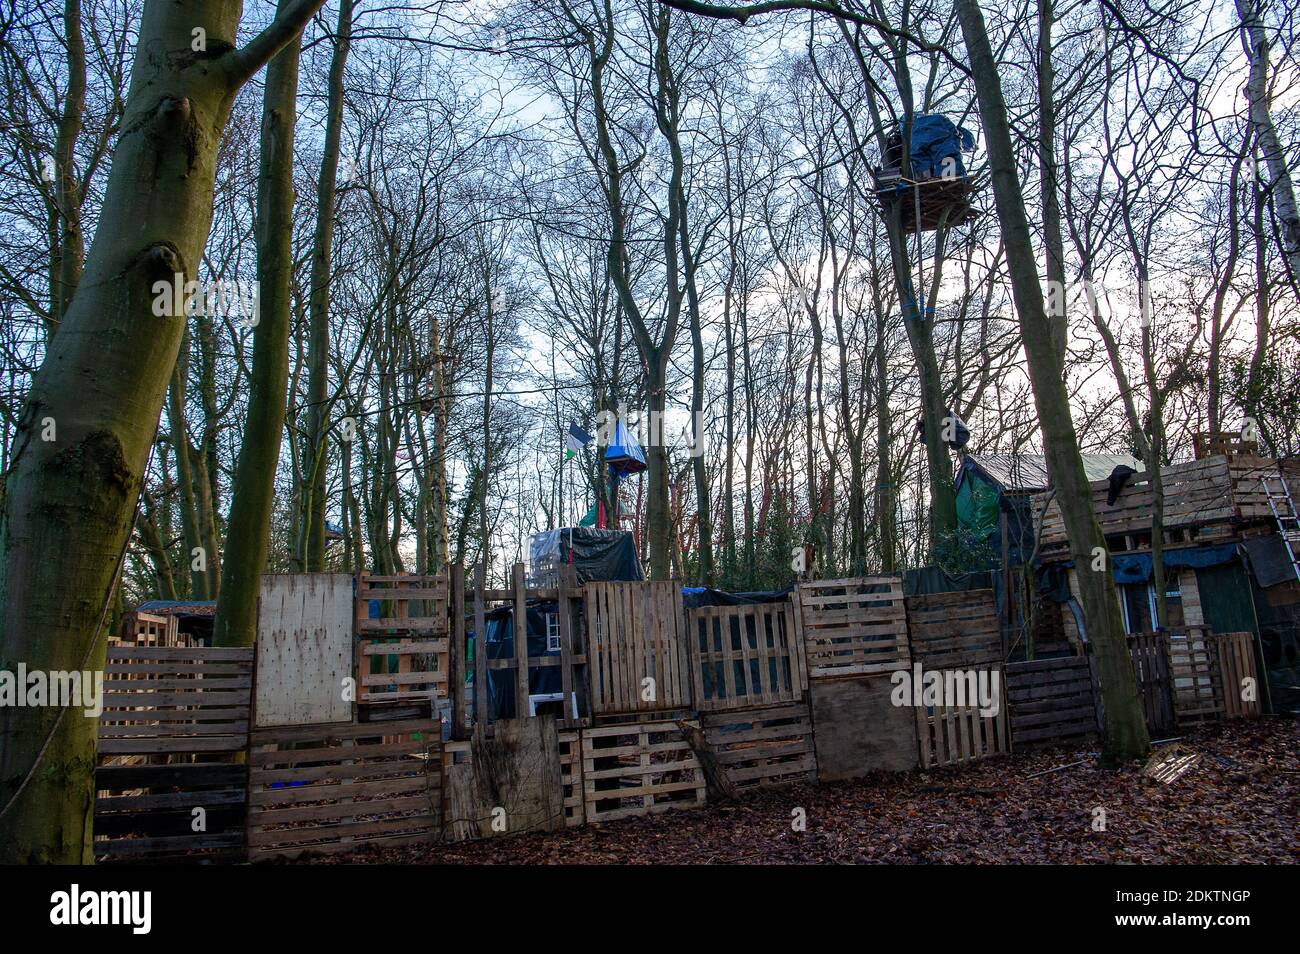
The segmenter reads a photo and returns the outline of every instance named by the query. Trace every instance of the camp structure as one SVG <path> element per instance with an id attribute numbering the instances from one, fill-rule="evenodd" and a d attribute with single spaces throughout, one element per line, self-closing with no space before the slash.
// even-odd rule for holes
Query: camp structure
<path id="1" fill-rule="evenodd" d="M 881 166 L 875 172 L 875 196 L 885 210 L 898 206 L 904 232 L 924 231 L 960 224 L 975 215 L 970 200 L 972 185 L 961 155 L 974 147 L 974 135 L 940 114 L 921 114 L 913 117 L 907 155 L 904 155 L 902 130 L 897 128 L 888 136 Z"/>
<path id="2" fill-rule="evenodd" d="M 1222 652 L 1207 641 L 1204 659 L 1195 646 L 1208 635 L 1239 634 L 1263 678 L 1256 697 L 1266 712 L 1300 710 L 1300 568 L 1295 561 L 1298 529 L 1294 491 L 1300 487 L 1300 460 L 1259 457 L 1251 444 L 1226 445 L 1198 434 L 1197 447 L 1207 452 L 1233 446 L 1235 453 L 1216 453 L 1163 466 L 1163 557 L 1169 637 L 1187 669 L 1173 674 L 1186 685 L 1212 672 L 1217 681 L 1223 660 L 1207 658 Z M 1094 509 L 1107 543 L 1126 628 L 1132 640 L 1158 631 L 1152 548 L 1153 495 L 1150 476 L 1141 465 L 1127 480 L 1098 479 L 1091 483 Z M 1069 541 L 1059 507 L 1046 490 L 1033 494 L 1031 506 L 1040 526 L 1037 573 L 1039 590 L 1059 606 L 1059 612 L 1042 614 L 1040 635 L 1058 627 L 1070 644 L 1081 649 L 1088 637 L 1079 604 L 1078 571 L 1069 554 Z M 1235 703 L 1236 686 L 1224 686 L 1228 706 Z"/>

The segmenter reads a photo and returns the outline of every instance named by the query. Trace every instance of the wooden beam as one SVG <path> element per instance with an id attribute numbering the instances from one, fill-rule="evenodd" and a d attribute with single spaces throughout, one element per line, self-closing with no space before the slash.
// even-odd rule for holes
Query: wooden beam
<path id="1" fill-rule="evenodd" d="M 484 566 L 481 562 L 474 568 L 475 660 L 475 724 L 486 726 L 488 722 L 488 714 L 486 688 L 487 675 L 486 656 L 486 616 L 483 595 L 485 571 Z"/>
<path id="2" fill-rule="evenodd" d="M 529 675 L 528 663 L 525 570 L 524 564 L 518 563 L 513 565 L 512 577 L 514 596 L 513 602 L 514 640 L 516 667 L 516 707 L 515 716 L 520 719 L 528 717 Z"/>
<path id="3" fill-rule="evenodd" d="M 460 739 L 469 737 L 466 722 L 465 691 L 465 594 L 464 583 L 465 571 L 462 563 L 451 567 L 452 599 L 452 622 L 449 658 L 448 687 L 452 710 L 451 733 L 453 738 Z"/>
<path id="4" fill-rule="evenodd" d="M 563 701 L 563 713 L 561 725 L 574 724 L 576 703 L 572 674 L 572 659 L 573 655 L 571 598 L 576 587 L 576 574 L 572 565 L 562 563 L 559 568 L 558 619 L 561 649 L 561 674 Z"/>

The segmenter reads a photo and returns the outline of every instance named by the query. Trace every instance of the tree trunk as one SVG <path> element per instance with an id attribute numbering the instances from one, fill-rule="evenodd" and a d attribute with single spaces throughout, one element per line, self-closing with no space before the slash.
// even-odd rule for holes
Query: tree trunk
<path id="1" fill-rule="evenodd" d="M 285 422 L 291 312 L 292 248 L 294 192 L 292 176 L 300 38 L 297 34 L 268 66 L 263 102 L 256 235 L 260 307 L 255 332 L 248 408 L 233 486 L 222 573 L 223 585 L 218 601 L 213 637 L 216 646 L 252 646 L 255 642 L 260 578 L 266 567 L 272 513 L 275 502 L 275 480 Z M 280 0 L 277 10 L 281 16 L 289 0 Z"/>
<path id="2" fill-rule="evenodd" d="M 1245 91 L 1249 105 L 1249 114 L 1269 175 L 1269 187 L 1280 226 L 1282 244 L 1293 282 L 1300 281 L 1300 216 L 1286 158 L 1272 119 L 1269 91 L 1269 44 L 1260 13 L 1258 0 L 1234 0 L 1247 41 L 1250 69 Z"/>
<path id="3" fill-rule="evenodd" d="M 241 49 L 234 49 L 240 5 L 152 0 L 144 9 L 123 123 L 84 276 L 32 385 L 19 425 L 3 513 L 0 657 L 46 671 L 98 668 L 103 660 L 102 624 L 112 594 L 116 571 L 134 521 L 133 510 L 185 322 L 184 309 L 166 297 L 156 315 L 154 283 L 194 277 L 211 221 L 217 148 L 237 89 L 301 28 L 322 0 L 302 1 Z M 0 863 L 90 862 L 97 720 L 52 708 L 6 707 L 0 711 Z M 57 440 L 41 441 L 42 421 L 56 422 Z M 191 49 L 196 27 L 205 30 L 206 49 Z"/>
<path id="4" fill-rule="evenodd" d="M 326 426 L 329 378 L 328 362 L 330 335 L 329 318 L 333 228 L 343 112 L 343 77 L 350 46 L 353 0 L 341 0 L 329 75 L 329 86 L 324 148 L 317 185 L 317 217 L 312 249 L 309 298 L 308 372 L 306 428 L 303 443 L 303 471 L 305 478 L 301 506 L 303 566 L 307 572 L 322 572 L 325 567 L 326 484 L 328 465 Z"/>
<path id="5" fill-rule="evenodd" d="M 1140 757 L 1149 750 L 1149 737 L 1138 700 L 1136 684 L 1105 540 L 1098 526 L 1073 424 L 1062 366 L 1057 357 L 1045 309 L 999 76 L 977 0 L 957 0 L 956 9 L 972 68 L 980 115 L 988 146 L 992 184 L 1027 361 L 1046 452 L 1069 539 L 1080 588 L 1088 636 L 1096 655 L 1105 712 L 1105 759 L 1112 764 Z M 1103 556 L 1101 571 L 1092 569 L 1096 555 Z"/>

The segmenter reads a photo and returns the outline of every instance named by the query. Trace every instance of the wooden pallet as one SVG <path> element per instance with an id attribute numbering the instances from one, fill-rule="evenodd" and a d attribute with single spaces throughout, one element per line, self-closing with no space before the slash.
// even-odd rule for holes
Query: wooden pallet
<path id="1" fill-rule="evenodd" d="M 253 664 L 253 649 L 128 646 L 109 647 L 105 662 L 104 707 L 98 727 L 94 854 L 102 861 L 230 860 L 243 854 L 246 769 L 234 759 L 247 747 Z M 201 818 L 204 830 L 193 830 Z"/>
<path id="2" fill-rule="evenodd" d="M 355 632 L 360 641 L 357 654 L 357 705 L 431 703 L 449 693 L 451 619 L 449 582 L 446 576 L 394 575 L 382 576 L 362 573 L 357 576 Z M 379 601 L 380 616 L 370 618 L 370 602 Z"/>
<path id="3" fill-rule="evenodd" d="M 1257 673 L 1254 649 L 1254 635 L 1248 631 L 1231 633 L 1215 634 L 1216 650 L 1220 665 L 1225 719 L 1257 719 L 1261 716 L 1260 687 Z M 1247 684 L 1253 689 L 1253 699 L 1245 699 Z"/>
<path id="4" fill-rule="evenodd" d="M 1164 635 L 1169 661 L 1169 673 L 1172 685 L 1174 718 L 1177 726 L 1182 727 L 1223 718 L 1224 708 L 1221 674 L 1212 632 L 1206 627 L 1187 627 Z"/>
<path id="5" fill-rule="evenodd" d="M 623 726 L 596 727 L 582 730 L 583 784 L 586 821 L 592 823 L 659 813 L 667 810 L 698 807 L 706 803 L 706 783 L 696 757 L 674 723 L 654 722 Z"/>
<path id="6" fill-rule="evenodd" d="M 801 782 L 817 782 L 817 770 L 811 716 L 808 706 L 801 704 L 780 705 L 742 711 L 713 712 L 702 714 L 701 721 L 705 737 L 732 783 L 739 789 L 776 786 Z"/>
<path id="7" fill-rule="evenodd" d="M 399 639 L 378 641 L 362 640 L 358 643 L 357 701 L 360 706 L 381 703 L 410 703 L 419 700 L 435 701 L 447 695 L 449 679 L 446 667 L 450 640 L 444 637 L 424 640 Z M 422 668 L 430 665 L 441 668 Z"/>
<path id="8" fill-rule="evenodd" d="M 977 706 L 916 706 L 920 767 L 926 769 L 962 764 L 1009 752 L 1011 745 L 1007 730 L 1005 706 L 1001 707 L 996 715 L 983 716 Z"/>
<path id="9" fill-rule="evenodd" d="M 688 610 L 686 615 L 694 682 L 695 707 L 702 712 L 772 705 L 803 701 L 805 686 L 802 651 L 798 641 L 792 602 L 732 606 L 709 606 Z"/>
<path id="10" fill-rule="evenodd" d="M 588 632 L 588 653 L 592 714 L 642 712 L 691 706 L 691 681 L 680 586 L 673 581 L 587 583 L 585 590 L 585 608 Z"/>
<path id="11" fill-rule="evenodd" d="M 1130 634 L 1128 640 L 1139 700 L 1148 729 L 1153 738 L 1159 738 L 1174 731 L 1175 725 L 1167 643 L 1163 635 L 1155 633 Z"/>
<path id="12" fill-rule="evenodd" d="M 1010 738 L 1017 748 L 1053 743 L 1098 733 L 1100 726 L 1091 669 L 1087 657 L 1069 656 L 1008 664 L 1005 668 L 1006 702 L 1010 711 Z"/>
<path id="13" fill-rule="evenodd" d="M 339 724 L 255 729 L 249 757 L 248 848 L 250 861 L 278 858 L 291 859 L 307 854 L 351 852 L 363 847 L 433 843 L 441 834 L 441 730 L 437 722 L 425 719 L 372 725 Z"/>
<path id="14" fill-rule="evenodd" d="M 190 646 L 190 637 L 181 635 L 178 630 L 179 620 L 176 616 L 155 614 L 139 611 L 133 611 L 123 614 L 118 637 L 111 640 L 110 645 L 128 645 L 154 647 Z"/>
<path id="15" fill-rule="evenodd" d="M 564 815 L 566 827 L 575 827 L 585 824 L 585 810 L 583 780 L 583 758 L 581 734 L 578 730 L 566 730 L 558 733 L 561 784 L 562 788 Z"/>
<path id="16" fill-rule="evenodd" d="M 891 671 L 909 666 L 911 662 L 901 578 L 893 577 L 865 577 L 800 584 L 795 593 L 809 679 L 864 675 Z"/>
<path id="17" fill-rule="evenodd" d="M 998 614 L 993 589 L 978 589 L 958 592 L 918 595 L 905 599 L 912 660 L 921 662 L 926 669 L 986 668 L 1001 665 L 1002 653 Z"/>

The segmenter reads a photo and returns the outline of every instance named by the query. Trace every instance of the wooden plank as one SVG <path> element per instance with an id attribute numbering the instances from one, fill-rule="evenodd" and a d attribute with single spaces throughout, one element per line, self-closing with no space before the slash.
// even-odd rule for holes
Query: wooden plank
<path id="1" fill-rule="evenodd" d="M 467 715 L 465 693 L 465 654 L 466 646 L 464 566 L 458 563 L 451 568 L 452 616 L 452 630 L 448 658 L 448 690 L 451 706 L 451 738 L 464 739 L 468 734 Z"/>
<path id="2" fill-rule="evenodd" d="M 917 766 L 918 754 L 915 717 L 909 707 L 894 706 L 891 700 L 892 685 L 889 676 L 869 675 L 838 679 L 813 679 L 809 687 L 818 773 L 821 781 L 835 781 L 859 777 L 875 770 L 903 771 Z"/>
<path id="3" fill-rule="evenodd" d="M 565 799 L 561 775 L 561 764 L 556 719 L 551 715 L 497 721 L 490 739 L 481 723 L 475 727 L 468 760 L 448 770 L 447 809 L 444 826 L 448 838 L 456 840 L 555 830 L 565 826 Z"/>
<path id="4" fill-rule="evenodd" d="M 1221 678 L 1226 719 L 1257 719 L 1261 716 L 1260 688 L 1256 665 L 1254 647 L 1254 635 L 1249 632 L 1214 634 L 1221 672 Z"/>
<path id="5" fill-rule="evenodd" d="M 257 672 L 255 719 L 258 726 L 265 726 L 335 721 L 351 717 L 351 702 L 344 697 L 344 682 L 352 673 L 353 580 L 347 574 L 296 574 L 262 576 L 258 607 Z"/>
<path id="6" fill-rule="evenodd" d="M 474 567 L 474 629 L 475 637 L 474 660 L 475 671 L 474 688 L 475 697 L 474 716 L 476 723 L 487 724 L 489 717 L 487 701 L 487 687 L 486 612 L 483 592 L 485 580 L 485 571 L 484 564 L 480 563 Z"/>
<path id="7" fill-rule="evenodd" d="M 863 577 L 846 580 L 820 581 L 799 585 L 799 596 L 805 656 L 809 680 L 887 672 L 906 667 L 911 663 L 901 579 L 894 577 Z"/>
<path id="8" fill-rule="evenodd" d="M 528 717 L 528 702 L 530 691 L 528 656 L 527 607 L 525 572 L 524 563 L 515 563 L 512 569 L 513 609 L 513 638 L 515 665 L 515 716 L 520 719 Z"/>

